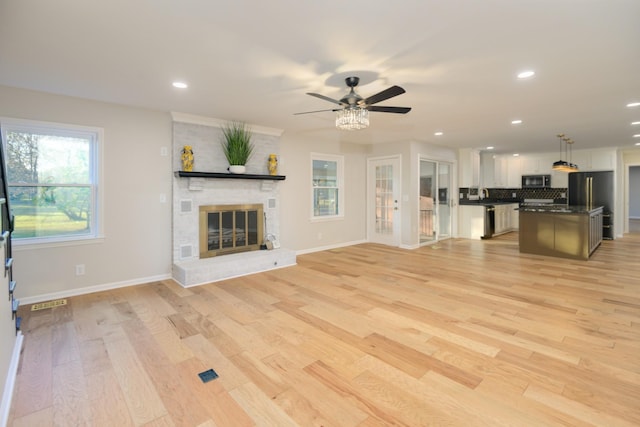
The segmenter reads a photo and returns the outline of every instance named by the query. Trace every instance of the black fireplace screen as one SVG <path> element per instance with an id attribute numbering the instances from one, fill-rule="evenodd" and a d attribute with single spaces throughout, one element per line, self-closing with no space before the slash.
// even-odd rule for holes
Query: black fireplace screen
<path id="1" fill-rule="evenodd" d="M 214 206 L 200 206 L 200 257 L 205 258 L 227 253 L 241 252 L 259 249 L 262 239 L 262 222 L 263 210 L 262 205 L 214 205 Z"/>

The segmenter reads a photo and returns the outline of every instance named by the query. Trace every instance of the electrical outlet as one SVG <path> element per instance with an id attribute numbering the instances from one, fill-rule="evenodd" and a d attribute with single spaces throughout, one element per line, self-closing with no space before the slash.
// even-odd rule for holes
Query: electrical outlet
<path id="1" fill-rule="evenodd" d="M 322 240 L 322 234 L 320 231 L 317 235 L 317 239 L 320 240 Z"/>
<path id="2" fill-rule="evenodd" d="M 76 276 L 80 276 L 85 274 L 85 265 L 83 264 L 79 264 L 75 266 Z"/>
<path id="3" fill-rule="evenodd" d="M 161 193 L 159 197 L 160 204 L 161 203 L 165 203 L 167 202 L 167 198 L 166 194 L 162 193 Z"/>
<path id="4" fill-rule="evenodd" d="M 164 156 L 162 157 L 168 156 L 168 148 L 166 147 L 161 147 L 160 150 L 160 156 Z"/>
<path id="5" fill-rule="evenodd" d="M 513 192 L 512 195 L 513 198 L 516 198 L 517 197 L 515 192 Z"/>

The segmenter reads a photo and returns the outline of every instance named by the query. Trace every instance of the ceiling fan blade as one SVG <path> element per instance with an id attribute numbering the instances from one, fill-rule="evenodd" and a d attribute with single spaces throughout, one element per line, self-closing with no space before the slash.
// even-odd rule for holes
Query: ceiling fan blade
<path id="1" fill-rule="evenodd" d="M 405 93 L 405 89 L 395 85 L 391 87 L 369 97 L 363 100 L 362 103 L 366 105 L 371 105 L 385 100 Z"/>
<path id="2" fill-rule="evenodd" d="M 313 111 L 301 112 L 293 113 L 294 115 L 298 115 L 315 113 L 322 112 L 332 111 L 334 112 L 340 110 L 338 109 L 325 109 L 323 110 L 317 110 Z"/>
<path id="3" fill-rule="evenodd" d="M 405 114 L 412 110 L 411 109 L 410 107 L 402 107 L 382 106 L 367 106 L 366 109 L 373 112 L 396 113 L 401 114 Z"/>
<path id="4" fill-rule="evenodd" d="M 338 100 L 333 99 L 323 95 L 315 93 L 308 93 L 306 94 L 312 96 L 340 105 L 347 105 Z"/>

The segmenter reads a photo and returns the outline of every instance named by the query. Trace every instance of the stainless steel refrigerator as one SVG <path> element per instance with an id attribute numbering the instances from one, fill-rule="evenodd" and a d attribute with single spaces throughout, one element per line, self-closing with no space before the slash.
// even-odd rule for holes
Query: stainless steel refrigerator
<path id="1" fill-rule="evenodd" d="M 613 171 L 599 171 L 597 172 L 575 172 L 569 173 L 568 180 L 568 204 L 591 207 L 594 206 L 603 206 L 603 238 L 608 239 L 614 239 L 614 175 Z"/>

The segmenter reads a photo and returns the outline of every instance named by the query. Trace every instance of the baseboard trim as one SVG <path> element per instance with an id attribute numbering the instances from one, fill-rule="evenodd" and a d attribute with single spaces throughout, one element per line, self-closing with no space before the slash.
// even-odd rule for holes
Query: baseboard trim
<path id="1" fill-rule="evenodd" d="M 334 249 L 366 243 L 369 242 L 366 240 L 357 240 L 359 241 L 354 241 L 337 244 L 318 247 L 296 251 L 296 255 L 302 255 L 317 252 Z"/>
<path id="2" fill-rule="evenodd" d="M 92 286 L 61 291 L 28 297 L 20 297 L 20 302 L 22 306 L 56 299 L 69 297 L 116 289 L 130 286 L 134 286 L 163 280 L 172 279 L 171 274 L 153 276 L 125 281 Z"/>
<path id="3" fill-rule="evenodd" d="M 8 422 L 12 399 L 14 391 L 17 373 L 23 340 L 23 336 L 21 332 L 18 332 L 14 345 L 14 347 L 5 384 L 2 398 L 2 402 L 0 405 L 0 426 L 6 426 Z"/>

